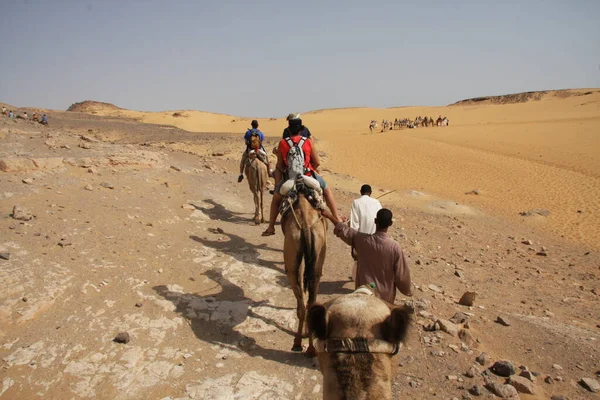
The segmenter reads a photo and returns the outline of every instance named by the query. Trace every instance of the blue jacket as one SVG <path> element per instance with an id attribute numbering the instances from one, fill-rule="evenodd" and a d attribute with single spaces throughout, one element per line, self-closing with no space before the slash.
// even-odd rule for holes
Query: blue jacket
<path id="1" fill-rule="evenodd" d="M 261 142 L 264 141 L 264 134 L 258 129 L 248 129 L 244 136 L 244 139 L 247 145 L 249 144 L 251 136 L 256 133 L 259 135 L 259 138 Z"/>

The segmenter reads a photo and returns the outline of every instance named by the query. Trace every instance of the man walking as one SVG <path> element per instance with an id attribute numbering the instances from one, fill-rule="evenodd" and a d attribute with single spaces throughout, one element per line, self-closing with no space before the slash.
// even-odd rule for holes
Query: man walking
<path id="1" fill-rule="evenodd" d="M 370 185 L 366 184 L 361 186 L 360 192 L 361 196 L 360 198 L 354 200 L 351 207 L 350 220 L 350 227 L 357 230 L 361 233 L 372 234 L 376 232 L 375 220 L 376 214 L 382 207 L 379 201 L 371 197 L 372 189 Z M 355 262 L 353 266 L 352 279 L 356 281 L 356 277 L 357 263 Z M 351 254 L 354 260 L 357 261 L 356 251 L 354 247 L 351 248 Z"/>
<path id="2" fill-rule="evenodd" d="M 387 232 L 392 223 L 393 216 L 390 210 L 383 208 L 377 212 L 375 222 L 376 230 L 374 234 L 361 233 L 345 224 L 343 220 L 336 217 L 328 210 L 323 210 L 322 215 L 332 221 L 335 225 L 334 234 L 340 238 L 346 243 L 356 248 L 358 260 L 358 269 L 355 283 L 357 287 L 374 282 L 383 300 L 393 304 L 397 289 L 407 296 L 412 296 L 412 286 L 408 262 L 399 244 L 389 236 Z"/>

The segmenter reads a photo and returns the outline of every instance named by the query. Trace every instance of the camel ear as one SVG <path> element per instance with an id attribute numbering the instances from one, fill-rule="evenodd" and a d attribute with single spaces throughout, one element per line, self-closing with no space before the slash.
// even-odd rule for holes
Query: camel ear
<path id="1" fill-rule="evenodd" d="M 396 307 L 391 310 L 390 316 L 383 322 L 382 329 L 383 338 L 387 341 L 393 343 L 398 343 L 404 340 L 408 331 L 411 318 L 410 312 L 407 308 L 401 307 Z"/>
<path id="2" fill-rule="evenodd" d="M 322 305 L 318 304 L 314 304 L 308 309 L 307 318 L 308 334 L 321 340 L 326 339 L 327 329 L 326 312 L 326 308 Z"/>

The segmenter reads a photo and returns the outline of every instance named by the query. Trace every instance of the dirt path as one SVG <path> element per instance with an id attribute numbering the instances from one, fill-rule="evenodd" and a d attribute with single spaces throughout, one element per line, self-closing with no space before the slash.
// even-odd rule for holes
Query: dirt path
<path id="1" fill-rule="evenodd" d="M 321 399 L 322 378 L 314 362 L 290 351 L 296 321 L 294 299 L 283 272 L 281 234 L 264 239 L 251 221 L 253 206 L 246 183 L 236 184 L 237 152 L 238 142 L 230 135 L 191 135 L 181 131 L 99 118 L 71 120 L 66 113 L 59 125 L 43 130 L 31 124 L 0 120 L 0 157 L 22 171 L 0 172 L 0 253 L 8 253 L 8 260 L 0 259 L 0 399 L 68 398 L 129 399 Z M 594 398 L 576 382 L 583 377 L 594 378 L 600 360 L 598 254 L 547 238 L 449 201 L 414 192 L 388 195 L 381 200 L 395 212 L 397 222 L 392 233 L 410 255 L 420 313 L 408 342 L 396 360 L 399 365 L 395 386 L 398 397 L 421 399 L 458 397 L 486 379 L 502 381 L 493 375 L 468 378 L 464 374 L 482 350 L 494 360 L 506 359 L 540 373 L 535 389 L 539 399 L 560 393 L 574 398 Z M 351 291 L 349 249 L 331 235 L 319 300 Z M 462 346 L 459 338 L 440 331 L 417 333 L 417 326 L 452 317 L 457 310 L 467 313 L 472 339 Z M 325 172 L 345 213 L 359 183 L 348 177 Z M 475 308 L 460 307 L 455 302 L 466 289 L 479 292 Z M 36 215 L 30 220 L 17 220 L 10 216 L 16 204 Z M 121 331 L 131 336 L 127 345 L 111 341 Z M 508 327 L 493 322 L 500 313 L 512 322 Z M 543 245 L 548 256 L 538 256 Z M 547 374 L 552 384 L 543 383 Z"/>

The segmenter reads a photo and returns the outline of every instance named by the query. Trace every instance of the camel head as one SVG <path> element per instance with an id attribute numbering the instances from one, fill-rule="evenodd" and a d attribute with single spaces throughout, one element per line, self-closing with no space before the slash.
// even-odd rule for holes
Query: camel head
<path id="1" fill-rule="evenodd" d="M 321 371 L 324 379 L 323 399 L 392 399 L 391 387 L 394 375 L 392 357 L 398 352 L 400 344 L 404 339 L 409 327 L 411 310 L 402 306 L 395 306 L 381 300 L 376 289 L 366 286 L 362 286 L 352 293 L 341 296 L 323 305 L 315 304 L 309 308 L 307 319 L 309 334 L 317 339 L 317 354 Z"/>

